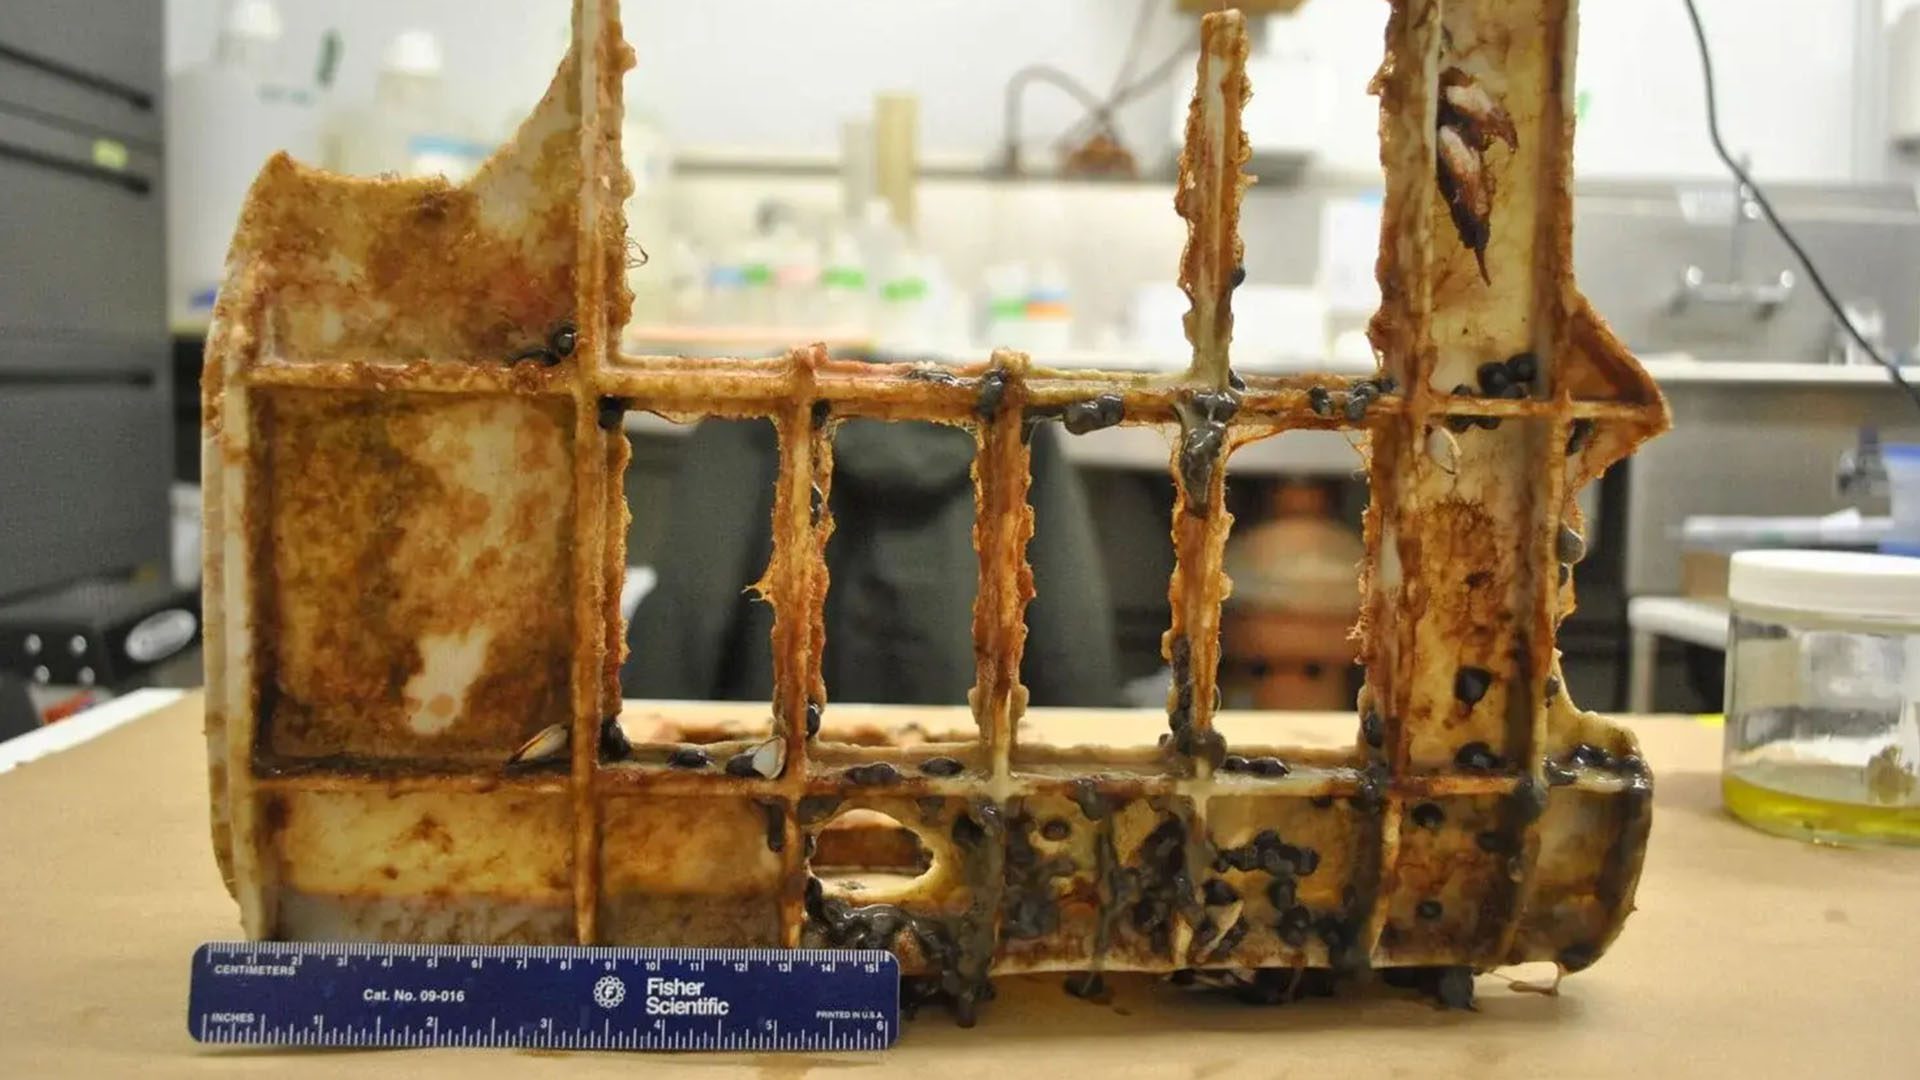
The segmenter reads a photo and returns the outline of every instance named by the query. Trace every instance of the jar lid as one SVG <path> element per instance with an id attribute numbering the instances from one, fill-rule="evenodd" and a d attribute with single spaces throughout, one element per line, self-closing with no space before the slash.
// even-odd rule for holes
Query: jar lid
<path id="1" fill-rule="evenodd" d="M 1920 618 L 1920 559 L 1889 555 L 1832 551 L 1794 550 L 1747 550 L 1732 555 L 1727 595 L 1732 603 L 1752 603 L 1807 612 L 1897 618 Z"/>

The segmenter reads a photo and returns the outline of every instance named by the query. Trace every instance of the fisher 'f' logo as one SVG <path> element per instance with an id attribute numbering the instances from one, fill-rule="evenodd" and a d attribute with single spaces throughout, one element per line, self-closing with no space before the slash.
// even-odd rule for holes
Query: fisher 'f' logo
<path id="1" fill-rule="evenodd" d="M 623 981 L 615 975 L 605 975 L 595 983 L 592 993 L 594 1002 L 603 1008 L 611 1010 L 621 1003 L 625 996 L 625 986 Z"/>

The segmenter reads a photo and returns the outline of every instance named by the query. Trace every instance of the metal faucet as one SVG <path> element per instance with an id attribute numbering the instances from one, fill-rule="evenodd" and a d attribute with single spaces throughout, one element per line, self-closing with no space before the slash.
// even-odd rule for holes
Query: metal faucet
<path id="1" fill-rule="evenodd" d="M 1862 428 L 1855 447 L 1841 452 L 1836 473 L 1836 492 L 1842 498 L 1856 502 L 1875 497 L 1884 497 L 1888 492 L 1888 479 L 1877 430 L 1873 428 Z"/>
<path id="2" fill-rule="evenodd" d="M 1781 270 L 1772 283 L 1747 283 L 1744 272 L 1748 226 L 1760 217 L 1760 209 L 1747 184 L 1736 181 L 1733 200 L 1727 278 L 1721 281 L 1710 280 L 1705 269 L 1691 264 L 1682 272 L 1680 285 L 1668 304 L 1670 312 L 1677 315 L 1696 305 L 1711 307 L 1748 307 L 1757 319 L 1768 319 L 1791 298 L 1797 281 L 1790 270 Z M 1747 168 L 1743 157 L 1742 168 Z"/>

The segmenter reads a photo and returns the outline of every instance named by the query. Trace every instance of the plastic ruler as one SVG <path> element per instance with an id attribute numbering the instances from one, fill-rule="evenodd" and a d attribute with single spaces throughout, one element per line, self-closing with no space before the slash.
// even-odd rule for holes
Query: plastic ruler
<path id="1" fill-rule="evenodd" d="M 897 959 L 886 951 L 458 946 L 234 942 L 204 944 L 193 955 L 188 1016 L 189 1033 L 200 1042 L 338 1047 L 492 1047 L 603 1050 L 878 1050 L 892 1045 L 899 1031 L 899 975 Z"/>

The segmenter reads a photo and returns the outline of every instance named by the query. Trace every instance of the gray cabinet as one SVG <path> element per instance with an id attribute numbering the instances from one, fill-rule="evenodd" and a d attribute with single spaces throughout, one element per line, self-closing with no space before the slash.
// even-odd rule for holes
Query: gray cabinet
<path id="1" fill-rule="evenodd" d="M 171 465 L 170 390 L 164 297 L 164 221 L 161 159 L 162 5 L 151 0 L 5 0 L 0 25 L 0 598 L 79 578 L 165 564 L 168 540 L 166 487 Z"/>

